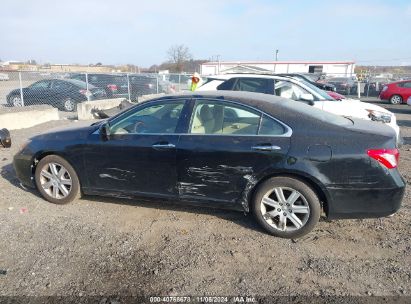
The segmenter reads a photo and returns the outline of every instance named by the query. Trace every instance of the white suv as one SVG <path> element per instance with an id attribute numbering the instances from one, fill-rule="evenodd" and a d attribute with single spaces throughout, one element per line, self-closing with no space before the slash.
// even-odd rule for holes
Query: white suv
<path id="1" fill-rule="evenodd" d="M 336 100 L 331 97 L 324 91 L 304 81 L 291 77 L 287 77 L 271 75 L 249 74 L 226 74 L 208 77 L 202 86 L 196 89 L 196 91 L 231 90 L 232 91 L 245 91 L 271 94 L 307 103 L 315 107 L 334 114 L 344 116 L 364 119 L 372 121 L 385 123 L 394 129 L 397 137 L 397 143 L 400 143 L 400 129 L 397 124 L 395 115 L 391 112 L 377 105 L 363 102 L 359 100 L 351 99 Z"/>

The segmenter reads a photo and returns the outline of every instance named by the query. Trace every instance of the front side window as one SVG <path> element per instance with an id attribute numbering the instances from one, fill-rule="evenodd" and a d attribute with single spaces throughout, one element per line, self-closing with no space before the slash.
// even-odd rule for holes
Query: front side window
<path id="1" fill-rule="evenodd" d="M 407 82 L 405 83 L 404 84 L 404 88 L 411 88 L 411 82 Z"/>
<path id="2" fill-rule="evenodd" d="M 37 89 L 42 88 L 49 88 L 50 86 L 50 82 L 48 81 L 40 81 L 38 82 L 37 82 L 31 85 L 30 88 L 33 88 Z"/>
<path id="3" fill-rule="evenodd" d="M 184 106 L 184 101 L 179 101 L 177 102 L 169 102 L 159 103 L 142 108 L 129 114 L 125 117 L 118 117 L 118 120 L 113 122 L 111 128 L 110 127 L 111 134 L 170 134 L 175 133 L 182 110 Z"/>
<path id="4" fill-rule="evenodd" d="M 275 84 L 275 91 L 276 95 L 281 97 L 290 99 L 298 101 L 303 100 L 305 96 L 309 95 L 313 95 L 303 88 L 291 82 L 285 81 L 276 81 Z"/>

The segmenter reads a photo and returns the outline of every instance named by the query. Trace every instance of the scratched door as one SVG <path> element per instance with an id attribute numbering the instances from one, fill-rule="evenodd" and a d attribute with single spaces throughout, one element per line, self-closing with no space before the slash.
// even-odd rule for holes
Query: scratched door
<path id="1" fill-rule="evenodd" d="M 233 204 L 239 202 L 248 184 L 254 179 L 260 176 L 266 169 L 282 168 L 290 143 L 290 138 L 283 135 L 287 131 L 277 122 L 257 111 L 224 101 L 202 100 L 197 100 L 193 110 L 190 127 L 187 134 L 181 135 L 177 152 L 177 161 L 178 189 L 180 198 L 189 200 L 212 201 Z M 275 127 L 279 128 L 272 136 L 258 135 L 259 132 L 266 134 L 265 129 L 275 131 Z"/>

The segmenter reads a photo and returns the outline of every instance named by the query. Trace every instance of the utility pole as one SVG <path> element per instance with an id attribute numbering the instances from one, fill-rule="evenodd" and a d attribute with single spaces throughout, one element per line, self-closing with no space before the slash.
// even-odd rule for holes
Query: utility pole
<path id="1" fill-rule="evenodd" d="M 218 69 L 217 67 L 218 73 L 219 75 L 220 73 L 220 55 L 216 55 L 218 63 Z"/>

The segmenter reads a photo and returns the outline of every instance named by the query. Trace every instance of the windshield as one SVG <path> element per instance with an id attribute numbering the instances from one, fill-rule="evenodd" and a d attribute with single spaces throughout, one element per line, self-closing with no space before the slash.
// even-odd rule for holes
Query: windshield
<path id="1" fill-rule="evenodd" d="M 308 87 L 318 95 L 319 99 L 320 100 L 329 100 L 333 101 L 336 99 L 334 99 L 326 93 L 326 91 L 320 89 L 314 85 L 306 81 L 300 80 L 300 82 L 304 83 L 304 85 Z"/>

